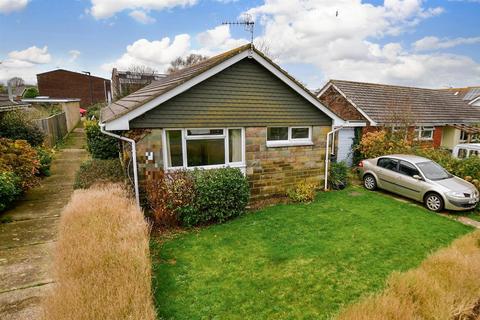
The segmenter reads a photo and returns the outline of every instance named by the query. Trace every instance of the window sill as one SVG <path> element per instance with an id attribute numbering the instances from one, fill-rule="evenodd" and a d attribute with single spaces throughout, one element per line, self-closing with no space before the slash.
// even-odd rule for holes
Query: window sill
<path id="1" fill-rule="evenodd" d="M 311 141 L 290 141 L 278 142 L 268 141 L 267 140 L 266 145 L 268 148 L 283 147 L 306 146 L 312 146 L 315 144 Z"/>

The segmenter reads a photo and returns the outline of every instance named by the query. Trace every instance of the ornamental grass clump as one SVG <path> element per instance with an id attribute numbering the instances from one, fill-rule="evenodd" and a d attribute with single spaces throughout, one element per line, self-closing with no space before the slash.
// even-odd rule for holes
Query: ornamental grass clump
<path id="1" fill-rule="evenodd" d="M 480 319 L 480 283 L 479 279 L 480 271 L 480 230 L 456 240 L 451 246 L 430 255 L 418 268 L 402 273 L 393 273 L 387 282 L 387 288 L 380 294 L 366 298 L 348 307 L 337 317 L 342 320 L 353 319 L 359 320 L 396 319 L 400 320 L 419 319 Z"/>
<path id="2" fill-rule="evenodd" d="M 76 320 L 99 319 L 105 320 L 130 319 L 155 319 L 155 312 L 152 300 L 151 281 L 151 265 L 149 253 L 149 226 L 145 221 L 142 212 L 123 188 L 116 184 L 84 190 L 76 190 L 70 202 L 64 209 L 60 218 L 59 231 L 54 258 L 54 285 L 51 293 L 43 303 L 44 319 L 53 320 Z"/>

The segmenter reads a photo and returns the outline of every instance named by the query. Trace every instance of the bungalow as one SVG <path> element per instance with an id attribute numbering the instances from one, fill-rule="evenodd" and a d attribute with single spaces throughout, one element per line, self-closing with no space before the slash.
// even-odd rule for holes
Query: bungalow
<path id="1" fill-rule="evenodd" d="M 448 91 L 410 87 L 337 80 L 331 80 L 316 94 L 320 101 L 337 115 L 342 118 L 351 122 L 357 121 L 365 123 L 357 134 L 362 134 L 380 127 L 387 126 L 392 127 L 407 124 L 414 126 L 416 139 L 432 146 L 451 149 L 469 135 L 479 130 L 471 125 L 480 123 L 480 108 L 468 105 L 459 97 Z M 355 133 L 353 128 L 342 128 L 338 135 L 338 148 L 337 159 L 351 162 L 351 147 Z"/>
<path id="2" fill-rule="evenodd" d="M 102 109 L 101 118 L 102 131 L 132 144 L 136 154 L 131 155 L 138 166 L 140 181 L 151 170 L 169 170 L 176 169 L 234 167 L 239 168 L 246 174 L 251 187 L 252 201 L 286 193 L 287 188 L 301 181 L 320 183 L 324 180 L 327 135 L 334 126 L 345 125 L 344 121 L 319 102 L 313 94 L 264 55 L 249 44 L 211 58 L 203 62 L 168 75 Z M 122 131 L 120 136 L 111 131 Z"/>

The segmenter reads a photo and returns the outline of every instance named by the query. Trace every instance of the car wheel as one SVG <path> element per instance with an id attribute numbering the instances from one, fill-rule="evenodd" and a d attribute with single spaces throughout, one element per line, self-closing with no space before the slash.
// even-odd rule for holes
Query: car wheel
<path id="1" fill-rule="evenodd" d="M 439 194 L 435 193 L 428 193 L 424 200 L 424 203 L 427 209 L 431 211 L 438 212 L 444 209 L 444 202 L 442 198 Z"/>
<path id="2" fill-rule="evenodd" d="M 378 187 L 377 186 L 376 180 L 374 176 L 370 174 L 368 174 L 363 177 L 364 187 L 368 190 L 374 190 Z"/>

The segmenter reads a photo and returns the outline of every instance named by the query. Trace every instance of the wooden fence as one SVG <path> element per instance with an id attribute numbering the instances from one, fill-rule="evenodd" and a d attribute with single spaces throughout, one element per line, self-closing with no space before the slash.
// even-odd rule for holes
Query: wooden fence
<path id="1" fill-rule="evenodd" d="M 52 147 L 56 145 L 59 141 L 65 137 L 68 132 L 67 129 L 67 124 L 65 111 L 61 113 L 51 116 L 50 117 L 36 120 L 35 121 L 38 127 L 44 132 L 46 136 L 45 138 L 45 142 L 48 146 Z"/>

